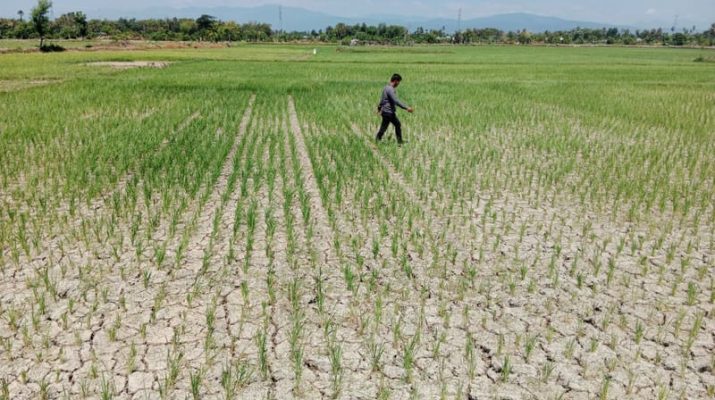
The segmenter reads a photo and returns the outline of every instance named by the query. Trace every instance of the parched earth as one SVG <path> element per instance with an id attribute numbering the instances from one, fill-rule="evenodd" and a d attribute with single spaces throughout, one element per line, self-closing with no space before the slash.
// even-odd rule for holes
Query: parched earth
<path id="1" fill-rule="evenodd" d="M 330 132 L 302 120 L 290 95 L 278 115 L 270 118 L 256 112 L 261 93 L 251 98 L 217 177 L 181 214 L 175 233 L 164 219 L 151 231 L 139 231 L 161 250 L 136 249 L 128 222 L 116 227 L 120 241 L 82 236 L 83 219 L 99 219 L 110 212 L 104 200 L 85 205 L 69 218 L 72 231 L 42 237 L 42 253 L 21 254 L 18 266 L 5 261 L 0 277 L 0 399 L 59 398 L 182 399 L 187 398 L 496 399 L 711 398 L 715 393 L 715 321 L 713 317 L 713 226 L 663 230 L 672 221 L 660 215 L 648 224 L 623 222 L 546 198 L 538 204 L 510 193 L 485 193 L 469 201 L 459 215 L 445 215 L 444 196 L 417 186 L 370 139 L 367 128 L 354 125 L 345 134 L 366 142 L 376 176 L 382 176 L 392 200 L 408 209 L 406 220 L 385 220 L 356 212 L 358 194 L 332 204 L 316 171 L 321 158 L 311 153 L 313 139 Z M 162 205 L 140 201 L 138 207 L 150 215 Z M 187 115 L 187 123 L 202 116 Z"/>

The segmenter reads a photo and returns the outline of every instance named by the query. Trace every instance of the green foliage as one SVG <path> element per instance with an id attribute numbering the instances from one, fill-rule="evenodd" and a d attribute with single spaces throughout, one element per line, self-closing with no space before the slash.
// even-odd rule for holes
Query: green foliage
<path id="1" fill-rule="evenodd" d="M 88 36 L 88 22 L 87 17 L 83 12 L 80 11 L 76 12 L 71 12 L 62 15 L 54 21 L 52 26 L 55 36 L 63 39 L 82 38 Z"/>
<path id="2" fill-rule="evenodd" d="M 216 23 L 217 22 L 215 17 L 208 15 L 205 14 L 196 19 L 196 27 L 199 31 L 204 32 L 213 29 Z"/>
<path id="3" fill-rule="evenodd" d="M 42 0 L 36 10 L 45 10 L 44 16 L 36 20 L 34 12 L 31 24 L 22 21 L 22 15 L 17 19 L 0 18 L 0 39 L 7 38 L 26 39 L 35 34 L 40 38 L 65 39 L 108 37 L 118 40 L 138 39 L 160 41 L 245 41 L 256 42 L 313 41 L 346 45 L 355 40 L 360 44 L 433 44 L 442 43 L 465 44 L 577 44 L 626 45 L 643 44 L 654 45 L 659 44 L 680 46 L 687 45 L 715 45 L 715 32 L 713 27 L 703 32 L 697 32 L 693 29 L 676 32 L 664 31 L 660 28 L 631 31 L 627 29 L 610 28 L 594 29 L 577 28 L 572 30 L 537 32 L 521 30 L 507 32 L 494 28 L 471 28 L 453 32 L 443 29 L 428 29 L 418 27 L 411 30 L 404 26 L 381 24 L 376 25 L 358 24 L 351 25 L 343 23 L 308 32 L 289 32 L 277 31 L 268 23 L 251 22 L 240 24 L 233 21 L 222 21 L 213 16 L 204 14 L 195 19 L 185 18 L 145 19 L 89 20 L 83 11 L 69 12 L 50 22 L 46 14 L 52 4 L 47 0 Z"/>

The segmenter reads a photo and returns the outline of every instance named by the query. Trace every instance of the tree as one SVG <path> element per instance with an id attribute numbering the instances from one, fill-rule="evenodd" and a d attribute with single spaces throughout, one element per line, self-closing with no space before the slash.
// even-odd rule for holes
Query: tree
<path id="1" fill-rule="evenodd" d="M 44 44 L 44 39 L 49 29 L 49 11 L 52 6 L 52 2 L 49 0 L 38 0 L 37 6 L 33 8 L 31 13 L 32 19 L 32 24 L 34 29 L 40 38 L 40 48 L 42 48 Z"/>
<path id="2" fill-rule="evenodd" d="M 62 15 L 54 21 L 54 26 L 59 30 L 59 34 L 62 38 L 71 39 L 79 37 L 87 37 L 88 25 L 86 15 L 82 12 L 71 12 Z"/>
<path id="3" fill-rule="evenodd" d="M 24 13 L 24 11 L 22 10 L 18 10 L 17 13 L 18 16 L 21 23 L 23 21 Z"/>
<path id="4" fill-rule="evenodd" d="M 531 34 L 525 29 L 523 29 L 518 35 L 518 42 L 521 44 L 530 44 L 531 42 Z"/>
<path id="5" fill-rule="evenodd" d="M 715 37 L 715 23 L 713 23 L 710 28 L 709 32 L 712 37 Z"/>
<path id="6" fill-rule="evenodd" d="M 74 15 L 74 20 L 78 30 L 79 34 L 82 38 L 86 37 L 88 32 L 88 23 L 87 19 L 86 14 L 80 11 L 81 12 L 75 12 Z"/>
<path id="7" fill-rule="evenodd" d="M 347 37 L 350 33 L 349 29 L 347 25 L 343 23 L 339 23 L 335 25 L 334 29 L 334 33 L 337 39 L 340 40 Z"/>
<path id="8" fill-rule="evenodd" d="M 220 34 L 219 35 L 220 40 L 234 41 L 239 40 L 241 36 L 241 28 L 235 21 L 229 21 L 221 25 L 219 29 Z"/>
<path id="9" fill-rule="evenodd" d="M 688 39 L 686 34 L 678 32 L 673 35 L 673 44 L 676 46 L 681 46 L 685 45 Z"/>
<path id="10" fill-rule="evenodd" d="M 201 38 L 202 39 L 207 32 L 212 31 L 217 21 L 215 17 L 209 15 L 203 14 L 196 21 L 196 27 Z"/>

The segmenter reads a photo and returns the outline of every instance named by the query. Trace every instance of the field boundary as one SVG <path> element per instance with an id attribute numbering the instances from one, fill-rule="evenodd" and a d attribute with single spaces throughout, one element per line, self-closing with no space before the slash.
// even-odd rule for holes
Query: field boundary
<path id="1" fill-rule="evenodd" d="M 306 190 L 310 196 L 310 204 L 316 221 L 317 235 L 320 243 L 325 244 L 332 235 L 327 211 L 323 203 L 320 194 L 320 190 L 314 172 L 314 168 L 306 146 L 304 136 L 298 118 L 293 98 L 290 94 L 288 97 L 288 108 L 291 130 L 296 140 L 296 149 L 298 153 L 298 157 L 305 177 Z M 331 246 L 327 246 L 329 251 Z M 327 253 L 323 256 L 327 257 Z"/>

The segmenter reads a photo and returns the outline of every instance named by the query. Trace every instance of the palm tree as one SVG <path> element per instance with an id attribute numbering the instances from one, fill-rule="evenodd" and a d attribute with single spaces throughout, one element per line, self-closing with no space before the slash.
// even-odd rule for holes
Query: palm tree
<path id="1" fill-rule="evenodd" d="M 22 10 L 18 10 L 17 13 L 18 16 L 20 21 L 23 21 L 24 11 Z"/>

